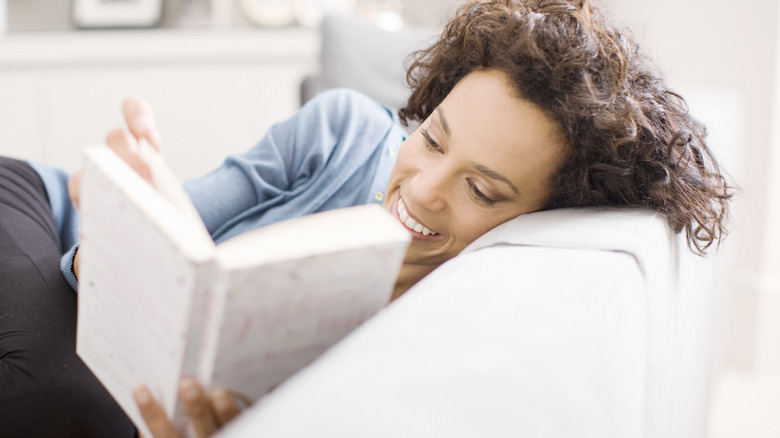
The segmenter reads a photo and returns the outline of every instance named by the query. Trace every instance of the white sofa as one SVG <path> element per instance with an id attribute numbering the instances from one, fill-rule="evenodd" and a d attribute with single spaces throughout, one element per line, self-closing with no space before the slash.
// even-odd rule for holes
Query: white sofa
<path id="1" fill-rule="evenodd" d="M 415 286 L 308 367 L 275 390 L 223 430 L 219 437 L 659 437 L 704 438 L 712 374 L 712 296 L 709 283 L 708 260 L 691 255 L 684 242 L 671 233 L 661 217 L 645 210 L 552 210 L 522 216 L 492 230 Z"/>

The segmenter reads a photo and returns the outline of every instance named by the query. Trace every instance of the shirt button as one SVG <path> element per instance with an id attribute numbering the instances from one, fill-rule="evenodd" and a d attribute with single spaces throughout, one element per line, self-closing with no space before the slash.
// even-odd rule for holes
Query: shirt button
<path id="1" fill-rule="evenodd" d="M 382 192 L 377 192 L 375 195 L 375 199 L 378 201 L 382 201 L 384 196 Z"/>
<path id="2" fill-rule="evenodd" d="M 388 152 L 390 156 L 394 156 L 395 154 L 395 148 L 391 146 L 388 148 Z"/>

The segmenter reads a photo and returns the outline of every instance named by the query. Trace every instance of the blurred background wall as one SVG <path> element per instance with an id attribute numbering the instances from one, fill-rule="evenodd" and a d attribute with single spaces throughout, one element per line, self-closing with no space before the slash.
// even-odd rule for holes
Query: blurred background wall
<path id="1" fill-rule="evenodd" d="M 780 180 L 778 166 L 780 162 L 780 100 L 778 87 L 780 51 L 778 28 L 780 10 L 776 0 L 756 0 L 742 4 L 720 0 L 658 0 L 651 2 L 635 0 L 605 0 L 606 7 L 631 28 L 654 56 L 672 87 L 686 97 L 693 113 L 708 125 L 712 147 L 740 188 L 735 201 L 731 233 L 718 260 L 718 293 L 721 298 L 722 373 L 713 404 L 712 437 L 742 436 L 761 437 L 780 436 L 780 423 L 777 418 L 780 401 L 780 263 L 778 224 L 780 220 Z"/>

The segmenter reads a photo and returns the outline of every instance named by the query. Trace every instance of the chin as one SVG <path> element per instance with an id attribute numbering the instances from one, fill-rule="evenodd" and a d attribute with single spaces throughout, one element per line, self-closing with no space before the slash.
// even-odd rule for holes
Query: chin
<path id="1" fill-rule="evenodd" d="M 413 265 L 425 265 L 429 266 L 432 265 L 437 266 L 452 258 L 458 254 L 448 253 L 433 253 L 424 251 L 420 246 L 424 246 L 424 243 L 417 241 L 412 241 L 407 252 L 404 260 L 404 264 Z"/>

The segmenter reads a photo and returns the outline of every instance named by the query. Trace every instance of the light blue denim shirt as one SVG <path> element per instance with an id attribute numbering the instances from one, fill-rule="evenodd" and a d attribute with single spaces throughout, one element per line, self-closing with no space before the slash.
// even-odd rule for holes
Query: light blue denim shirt
<path id="1" fill-rule="evenodd" d="M 310 101 L 290 119 L 272 126 L 261 141 L 245 153 L 229 156 L 219 168 L 202 177 L 188 181 L 184 185 L 212 237 L 217 243 L 250 230 L 283 220 L 322 211 L 370 203 L 381 203 L 398 150 L 406 137 L 406 132 L 392 111 L 357 92 L 342 89 L 324 92 Z M 78 284 L 72 268 L 78 235 L 77 215 L 67 196 L 67 174 L 59 169 L 31 162 L 44 181 L 60 234 L 64 254 L 61 265 L 64 276 L 75 290 Z"/>

